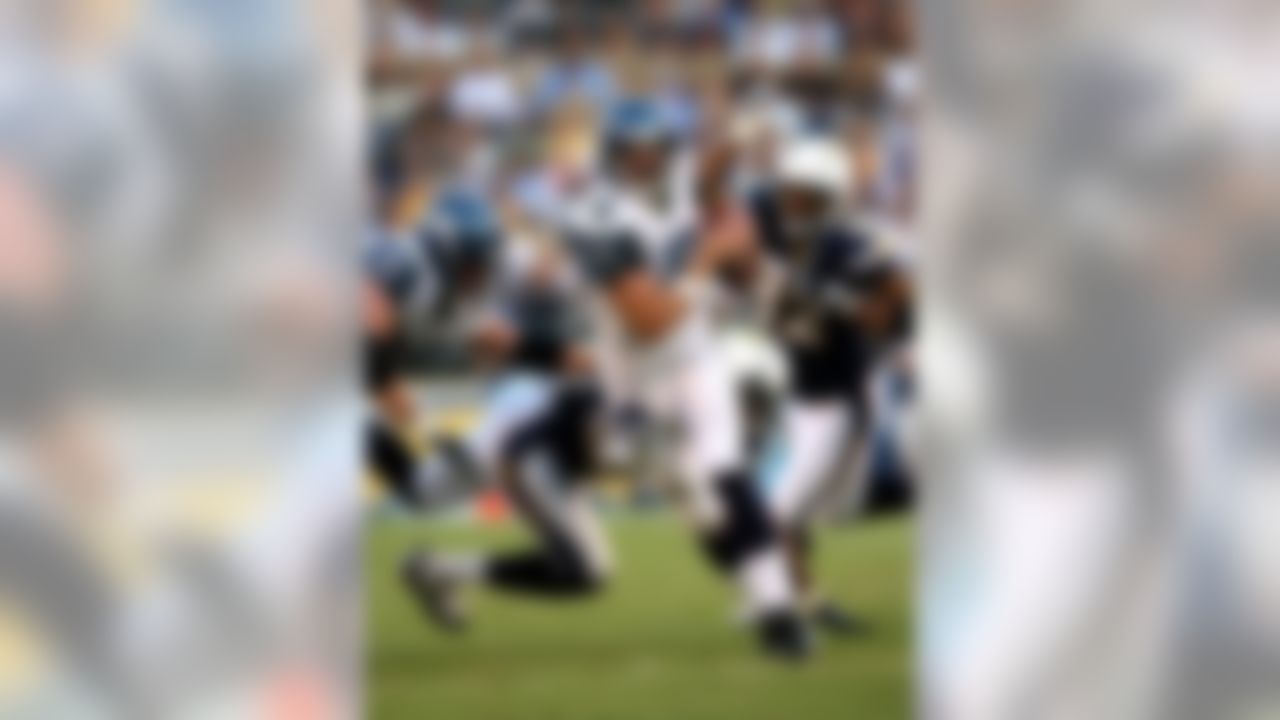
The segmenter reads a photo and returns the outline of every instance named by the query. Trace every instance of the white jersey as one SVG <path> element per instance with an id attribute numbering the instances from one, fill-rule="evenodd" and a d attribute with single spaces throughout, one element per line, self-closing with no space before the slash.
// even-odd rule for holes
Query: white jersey
<path id="1" fill-rule="evenodd" d="M 673 162 L 667 181 L 655 192 L 645 192 L 602 177 L 590 186 L 569 208 L 563 220 L 563 232 L 578 271 L 588 284 L 600 287 L 625 272 L 641 267 L 672 283 L 680 283 L 697 238 L 698 210 L 696 203 L 694 160 L 693 155 L 681 155 Z M 704 299 L 692 296 L 690 317 L 664 341 L 642 347 L 627 337 L 611 308 L 602 302 L 592 302 L 597 355 L 609 396 L 624 403 L 637 399 L 638 385 L 647 384 L 639 375 L 650 375 L 638 367 L 647 364 L 658 354 L 670 355 L 674 345 L 686 346 L 699 332 L 694 329 L 710 323 L 710 307 Z"/>
<path id="2" fill-rule="evenodd" d="M 681 155 L 674 160 L 665 182 L 653 191 L 634 187 L 603 176 L 590 184 L 577 200 L 571 203 L 562 221 L 563 229 L 585 274 L 597 279 L 622 257 L 641 264 L 663 277 L 673 277 L 679 274 L 695 240 L 698 216 L 694 183 L 694 158 L 689 155 Z"/>

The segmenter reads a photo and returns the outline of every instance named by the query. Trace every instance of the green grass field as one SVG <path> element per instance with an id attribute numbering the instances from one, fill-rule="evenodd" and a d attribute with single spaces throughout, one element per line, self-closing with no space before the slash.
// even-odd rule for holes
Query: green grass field
<path id="1" fill-rule="evenodd" d="M 491 529 L 393 519 L 371 525 L 365 548 L 368 623 L 367 710 L 369 717 L 456 720 L 872 720 L 910 717 L 912 526 L 907 518 L 878 519 L 824 532 L 820 538 L 822 574 L 833 595 L 867 616 L 874 626 L 870 636 L 853 640 L 825 639 L 813 661 L 801 667 L 781 666 L 758 657 L 748 632 L 731 624 L 732 593 L 703 564 L 686 530 L 670 517 L 648 516 L 615 519 L 609 526 L 619 565 L 616 580 L 601 598 L 569 603 L 532 604 L 477 592 L 471 605 L 473 625 L 462 637 L 447 637 L 425 623 L 399 586 L 396 567 L 404 550 L 424 541 L 436 547 L 500 547 L 524 542 L 516 526 Z"/>

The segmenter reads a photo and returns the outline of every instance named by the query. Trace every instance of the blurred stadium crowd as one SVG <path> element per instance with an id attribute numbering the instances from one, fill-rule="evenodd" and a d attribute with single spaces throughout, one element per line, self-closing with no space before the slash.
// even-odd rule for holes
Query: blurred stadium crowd
<path id="1" fill-rule="evenodd" d="M 487 189 L 516 236 L 544 237 L 555 211 L 579 185 L 594 161 L 599 125 L 610 104 L 630 95 L 656 98 L 675 121 L 686 142 L 705 148 L 726 142 L 743 143 L 762 158 L 778 136 L 809 128 L 840 133 L 861 179 L 859 203 L 883 225 L 903 252 L 915 252 L 912 221 L 916 193 L 917 153 L 915 119 L 920 80 L 914 55 L 910 4 L 899 0 L 760 0 L 688 0 L 608 2 L 517 0 L 510 2 L 439 2 L 431 0 L 379 0 L 370 21 L 369 110 L 379 195 L 394 194 L 382 222 L 401 226 L 417 221 L 439 182 L 464 178 Z"/>

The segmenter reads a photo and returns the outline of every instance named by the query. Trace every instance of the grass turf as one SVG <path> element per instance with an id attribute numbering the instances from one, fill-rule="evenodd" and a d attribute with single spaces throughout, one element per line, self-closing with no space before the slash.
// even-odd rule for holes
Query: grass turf
<path id="1" fill-rule="evenodd" d="M 749 633 L 731 623 L 732 593 L 704 565 L 686 530 L 670 517 L 648 516 L 614 519 L 609 528 L 618 561 L 617 577 L 603 597 L 567 603 L 528 602 L 477 591 L 471 600 L 472 627 L 461 637 L 446 637 L 425 623 L 398 584 L 397 569 L 401 553 L 421 542 L 441 548 L 507 547 L 525 540 L 516 526 L 486 528 L 395 519 L 380 521 L 370 526 L 365 547 L 368 630 L 366 700 L 369 717 L 457 720 L 872 720 L 910 716 L 911 523 L 905 518 L 878 519 L 822 532 L 819 538 L 821 576 L 833 595 L 866 616 L 873 625 L 870 636 L 854 640 L 824 639 L 814 660 L 801 667 L 780 666 L 758 656 Z"/>

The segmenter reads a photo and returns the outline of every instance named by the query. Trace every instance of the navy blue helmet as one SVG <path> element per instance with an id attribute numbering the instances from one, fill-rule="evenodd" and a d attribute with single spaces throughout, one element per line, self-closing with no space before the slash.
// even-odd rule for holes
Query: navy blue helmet
<path id="1" fill-rule="evenodd" d="M 421 232 L 421 238 L 427 252 L 446 273 L 470 273 L 487 271 L 498 256 L 503 240 L 503 233 L 498 214 L 483 194 L 467 189 L 449 189 L 441 194 L 428 214 Z"/>

